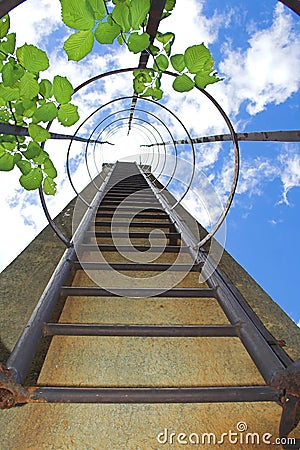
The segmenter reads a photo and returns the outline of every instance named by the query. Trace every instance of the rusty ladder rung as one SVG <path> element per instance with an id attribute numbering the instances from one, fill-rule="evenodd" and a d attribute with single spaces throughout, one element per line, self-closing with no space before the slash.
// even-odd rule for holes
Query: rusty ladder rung
<path id="1" fill-rule="evenodd" d="M 43 329 L 44 336 L 106 336 L 161 337 L 239 337 L 238 327 L 230 325 L 132 325 L 114 324 L 60 323 L 45 323 Z"/>

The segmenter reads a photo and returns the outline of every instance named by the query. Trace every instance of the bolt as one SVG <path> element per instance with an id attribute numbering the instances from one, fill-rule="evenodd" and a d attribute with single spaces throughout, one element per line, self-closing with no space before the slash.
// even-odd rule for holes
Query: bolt
<path id="1" fill-rule="evenodd" d="M 0 389 L 0 409 L 7 409 L 12 407 L 15 405 L 15 401 L 14 396 L 12 392 L 6 389 Z"/>

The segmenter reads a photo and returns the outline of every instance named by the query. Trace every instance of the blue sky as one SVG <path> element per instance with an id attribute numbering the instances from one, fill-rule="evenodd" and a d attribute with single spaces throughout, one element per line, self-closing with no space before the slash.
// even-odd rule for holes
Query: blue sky
<path id="1" fill-rule="evenodd" d="M 176 30 L 174 52 L 182 52 L 187 46 L 203 42 L 208 45 L 215 59 L 217 70 L 226 80 L 207 89 L 217 99 L 231 119 L 237 132 L 252 131 L 299 129 L 300 43 L 300 17 L 275 0 L 244 2 L 236 0 L 178 0 L 173 16 L 162 22 L 161 31 Z M 300 145 L 296 143 L 241 143 L 241 174 L 236 196 L 227 219 L 226 248 L 296 322 L 300 322 L 299 292 L 297 288 L 300 266 L 300 238 L 299 234 L 300 208 Z M 19 46 L 26 42 L 35 44 L 50 51 L 51 66 L 48 72 L 49 79 L 56 73 L 68 76 L 75 86 L 91 76 L 114 68 L 134 66 L 138 63 L 138 56 L 130 54 L 123 48 L 117 48 L 105 55 L 99 44 L 95 46 L 93 54 L 81 63 L 68 62 L 65 53 L 58 48 L 71 31 L 61 24 L 59 0 L 28 0 L 11 12 L 12 26 L 17 32 Z M 36 193 L 26 193 L 18 186 L 18 174 L 0 174 L 2 223 L 0 265 L 1 270 L 23 249 L 46 224 Z M 194 94 L 174 94 L 167 79 L 163 85 L 165 92 L 164 103 L 181 118 L 194 137 L 226 131 L 220 118 Z M 232 151 L 230 146 L 215 144 L 215 147 L 196 146 L 198 168 L 208 176 L 222 201 L 226 199 L 232 175 Z M 131 95 L 131 75 L 125 75 L 93 85 L 76 98 L 82 118 L 86 117 L 94 108 L 120 95 Z M 47 199 L 51 214 L 56 215 L 74 195 L 65 177 L 66 142 L 58 141 L 49 151 L 59 170 L 59 191 L 56 198 Z M 83 188 L 87 180 L 85 169 L 79 164 L 74 179 L 77 189 Z M 79 143 L 72 151 L 73 168 L 82 148 Z M 176 123 L 160 111 L 176 135 Z M 52 130 L 59 132 L 66 131 L 54 124 Z M 75 131 L 76 126 L 67 132 Z"/>

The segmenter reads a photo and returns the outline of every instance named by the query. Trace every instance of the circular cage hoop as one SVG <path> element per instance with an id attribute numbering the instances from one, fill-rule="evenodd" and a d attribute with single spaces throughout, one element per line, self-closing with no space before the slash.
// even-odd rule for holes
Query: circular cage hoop
<path id="1" fill-rule="evenodd" d="M 132 127 L 133 128 L 137 129 L 135 130 L 140 132 L 142 131 L 141 135 L 142 135 L 147 138 L 149 138 L 144 130 L 146 130 L 152 137 L 155 141 L 155 137 L 153 131 L 148 128 L 144 125 L 140 124 L 139 123 L 137 128 L 134 123 Z M 95 149 L 96 141 L 94 144 L 94 149 L 93 154 L 94 164 L 99 174 L 99 169 L 96 160 L 95 153 Z M 106 139 L 110 139 L 113 134 L 115 130 L 115 128 L 114 128 L 107 134 Z M 144 121 L 140 118 L 135 118 L 135 121 L 139 120 L 144 122 L 152 128 L 154 128 L 152 124 L 146 121 Z M 124 118 L 120 118 L 115 120 L 108 125 L 110 125 L 121 120 L 124 120 Z M 100 139 L 102 133 L 103 133 L 104 129 L 102 129 L 100 134 L 98 135 L 97 139 Z M 152 162 L 154 158 L 154 150 L 153 148 L 152 157 Z M 147 156 L 147 160 L 146 160 L 144 164 L 146 164 L 146 161 L 148 162 L 149 154 L 148 152 Z M 100 146 L 104 144 L 100 142 Z M 160 138 L 162 139 L 162 137 L 160 134 Z M 157 129 L 155 131 L 158 133 Z M 159 150 L 159 145 L 158 147 L 158 152 Z"/>
<path id="2" fill-rule="evenodd" d="M 191 137 L 187 129 L 181 120 L 168 108 L 164 105 L 158 103 L 153 100 L 146 98 L 142 98 L 143 101 L 149 102 L 163 109 L 173 116 L 180 124 L 184 130 L 188 138 L 192 151 L 192 159 L 193 163 L 192 167 L 192 171 L 189 182 L 187 186 L 185 191 L 177 201 L 172 207 L 173 210 L 184 198 L 187 194 L 189 190 L 193 180 L 195 172 L 195 150 L 193 142 Z M 67 153 L 67 174 L 71 185 L 75 193 L 81 198 L 84 203 L 88 205 L 86 201 L 82 197 L 76 189 L 72 181 L 68 162 L 71 148 L 74 138 L 80 129 L 91 117 L 102 109 L 113 103 L 133 98 L 133 96 L 124 96 L 112 100 L 99 107 L 88 116 L 85 119 L 79 126 L 76 130 L 70 141 Z M 121 72 L 132 71 L 137 69 L 119 69 L 121 70 L 111 71 L 97 76 L 89 80 L 88 81 L 91 82 L 113 74 L 118 74 Z M 177 158 L 177 148 L 171 133 L 169 133 L 174 143 L 175 148 L 176 160 Z M 81 88 L 85 87 L 89 84 L 86 82 L 79 86 Z M 154 115 L 148 111 L 140 110 L 150 115 Z M 176 165 L 171 175 L 174 176 L 176 169 Z M 163 191 L 170 182 L 171 177 L 167 184 L 161 191 Z M 74 91 L 78 92 L 79 88 L 78 86 Z M 163 121 L 160 122 L 167 128 Z"/>
<path id="3" fill-rule="evenodd" d="M 143 109 L 135 108 L 136 111 L 142 112 L 155 118 L 165 128 L 173 142 L 175 150 L 175 163 L 172 175 L 171 174 L 170 179 L 167 184 L 169 183 L 176 170 L 177 154 L 177 147 L 174 139 L 170 130 L 166 125 L 159 117 L 152 113 Z M 97 125 L 94 129 L 91 134 L 92 135 L 95 131 L 104 121 L 113 116 L 120 113 L 130 111 L 130 109 L 122 109 L 107 116 L 100 122 Z M 161 135 L 159 131 L 154 126 L 154 125 L 147 121 L 139 117 L 132 120 L 138 120 L 149 125 L 150 127 L 154 129 L 159 136 L 161 140 L 163 140 Z M 102 133 L 112 124 L 116 122 L 124 119 L 125 118 L 120 118 L 109 123 L 106 127 L 102 129 L 100 133 L 97 137 L 97 141 Z M 166 148 L 164 144 L 164 161 L 163 166 L 159 175 L 158 176 L 159 178 L 163 171 L 166 163 Z M 110 103 L 120 100 L 120 101 L 127 97 L 123 97 L 125 98 L 120 98 L 113 100 L 107 104 L 102 106 L 106 106 Z M 102 107 L 99 107 L 94 113 L 98 112 Z M 85 156 L 87 153 L 87 149 L 88 141 L 86 145 L 86 149 Z M 158 155 L 160 152 L 160 148 L 158 145 Z M 151 163 L 152 164 L 154 157 L 154 152 L 152 158 Z M 159 164 L 159 159 L 155 168 L 156 169 Z M 153 139 L 155 134 L 151 133 L 153 137 Z M 149 132 L 151 130 L 147 129 Z M 154 145 L 158 144 L 156 142 Z M 164 189 L 168 186 L 166 185 Z M 129 97 L 131 99 L 133 97 Z M 68 159 L 67 162 L 68 165 Z"/>
<path id="4" fill-rule="evenodd" d="M 148 128 L 144 125 L 140 124 L 137 124 L 140 126 L 136 129 L 139 130 L 147 130 L 151 135 L 154 140 L 156 139 L 153 132 L 149 129 L 152 127 L 159 136 L 162 142 L 163 139 L 162 136 L 159 132 L 154 126 L 154 125 L 147 121 L 138 117 L 139 118 L 135 118 L 132 120 L 143 122 L 141 123 L 146 123 L 150 128 Z M 115 123 L 119 121 L 124 120 L 123 116 L 122 118 L 116 119 L 108 124 L 106 127 L 102 129 L 100 133 L 97 137 L 97 140 L 101 137 L 102 133 L 110 126 Z M 112 117 L 112 116 L 121 112 L 126 112 L 131 110 L 128 109 L 124 109 L 126 110 L 121 110 L 108 116 L 104 119 L 105 121 L 108 117 Z M 116 127 L 109 132 L 111 133 L 106 136 L 106 139 L 109 139 L 113 132 L 115 131 Z M 94 147 L 94 163 L 99 173 L 99 170 L 95 161 L 95 142 Z M 154 158 L 154 150 L 153 148 L 151 162 L 148 164 L 152 165 Z M 140 164 L 143 168 L 146 164 L 147 161 L 148 163 L 148 158 L 150 153 L 147 154 L 147 159 L 144 164 Z M 159 145 L 158 147 L 157 142 L 152 145 L 157 145 L 158 153 L 160 153 L 160 147 Z M 102 120 L 93 131 L 92 134 L 95 130 L 95 129 L 103 122 Z M 164 145 L 164 152 L 166 155 L 165 143 Z M 87 148 L 86 146 L 86 150 L 87 152 Z M 146 132 L 145 135 L 146 137 Z"/>
<path id="5" fill-rule="evenodd" d="M 228 196 L 225 206 L 214 227 L 202 240 L 198 242 L 195 248 L 200 248 L 211 239 L 221 226 L 227 215 L 233 200 L 237 185 L 239 173 L 239 160 L 240 162 L 238 140 L 232 124 L 229 118 L 223 109 L 214 97 L 206 91 L 196 86 L 197 90 L 201 92 L 216 108 L 223 118 L 230 132 L 232 138 L 234 149 L 234 174 L 229 195 Z M 191 186 L 194 177 L 195 169 L 195 151 L 191 136 L 181 120 L 170 110 L 164 105 L 158 103 L 153 100 L 142 98 L 142 100 L 158 105 L 169 112 L 174 117 L 178 120 L 187 134 L 192 148 L 193 158 L 193 163 L 192 176 L 184 193 L 178 201 L 171 208 L 172 211 L 183 199 L 187 194 Z M 126 68 L 109 71 L 90 78 L 76 87 L 73 93 L 78 93 L 83 88 L 94 82 L 106 77 L 123 73 L 132 72 L 135 70 L 142 70 L 134 66 L 134 68 Z M 176 78 L 178 74 L 168 71 L 164 71 L 163 73 L 172 77 Z M 83 123 L 84 123 L 96 112 L 94 112 L 88 116 Z M 67 152 L 69 152 L 73 140 L 72 138 Z M 49 129 L 53 121 L 50 121 L 47 127 Z M 73 136 L 74 137 L 82 124 L 77 129 Z M 132 98 L 132 96 L 128 97 L 124 97 L 121 99 Z M 72 183 L 71 181 L 72 188 L 77 192 Z M 108 103 L 111 103 L 119 99 L 115 99 Z M 83 199 L 89 208 L 90 205 Z M 102 107 L 106 106 L 107 105 L 102 105 Z M 76 194 L 80 196 L 79 193 Z M 45 207 L 47 209 L 46 204 Z"/>

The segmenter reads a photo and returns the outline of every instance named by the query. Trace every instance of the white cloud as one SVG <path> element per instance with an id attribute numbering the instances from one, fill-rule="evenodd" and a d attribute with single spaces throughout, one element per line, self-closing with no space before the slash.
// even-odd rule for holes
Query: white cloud
<path id="1" fill-rule="evenodd" d="M 11 29 L 16 30 L 17 32 L 17 46 L 22 46 L 25 42 L 29 44 L 39 44 L 42 38 L 47 39 L 47 35 L 51 34 L 55 30 L 61 25 L 60 6 L 59 0 L 28 0 L 10 12 L 11 24 Z"/>
<path id="2" fill-rule="evenodd" d="M 283 202 L 289 205 L 289 202 L 287 196 L 288 193 L 292 188 L 300 186 L 300 149 L 298 145 L 298 153 L 297 150 L 297 146 L 289 146 L 291 147 L 286 146 L 286 151 L 280 155 L 278 159 L 282 166 L 282 170 L 280 176 L 283 186 Z"/>
<path id="3" fill-rule="evenodd" d="M 263 195 L 263 185 L 268 182 L 272 181 L 278 175 L 279 171 L 278 167 L 274 166 L 271 161 L 271 160 L 260 157 L 258 157 L 253 160 L 246 160 L 242 161 L 241 168 L 241 173 L 237 188 L 237 193 L 240 194 L 246 193 L 250 196 L 254 195 Z"/>
<path id="4" fill-rule="evenodd" d="M 239 179 L 236 191 L 236 194 L 247 194 L 249 197 L 264 194 L 265 186 L 276 179 L 281 181 L 283 187 L 281 195 L 282 199 L 276 203 L 285 203 L 289 205 L 287 196 L 289 191 L 293 188 L 300 187 L 300 149 L 298 144 L 282 144 L 279 155 L 272 158 L 259 156 L 252 158 L 242 153 Z M 222 170 L 219 175 L 215 177 L 216 187 L 220 196 L 224 196 L 226 192 L 229 192 L 232 181 L 233 173 L 233 167 L 232 160 L 227 160 L 223 165 Z M 282 221 L 273 219 L 268 222 L 274 225 Z"/>
<path id="5" fill-rule="evenodd" d="M 269 222 L 272 226 L 276 226 L 278 224 L 283 222 L 283 220 L 279 219 L 280 220 L 272 219 L 270 220 L 268 220 L 268 224 Z"/>
<path id="6" fill-rule="evenodd" d="M 236 190 L 236 195 L 246 194 L 250 197 L 256 195 L 263 195 L 265 185 L 280 176 L 280 165 L 268 158 L 262 157 L 257 157 L 255 158 L 241 158 L 239 178 Z M 215 187 L 220 197 L 225 201 L 232 186 L 234 169 L 232 159 L 229 159 L 224 162 L 222 169 L 215 178 Z"/>
<path id="7" fill-rule="evenodd" d="M 299 89 L 300 83 L 300 37 L 293 28 L 293 16 L 285 10 L 283 4 L 278 3 L 275 9 L 273 21 L 271 27 L 255 32 L 249 40 L 249 46 L 245 52 L 240 49 L 233 50 L 229 47 L 225 48 L 225 58 L 220 64 L 220 69 L 227 79 L 226 88 L 227 98 L 232 102 L 227 105 L 232 112 L 237 113 L 243 100 L 248 100 L 247 109 L 248 113 L 253 115 L 263 110 L 270 103 L 278 104 L 283 102 Z M 221 86 L 216 86 L 217 91 Z"/>
<path id="8" fill-rule="evenodd" d="M 210 44 L 216 41 L 220 27 L 224 24 L 224 15 L 216 12 L 212 17 L 208 17 L 203 14 L 203 7 L 206 0 L 185 0 L 183 1 L 178 1 L 174 10 L 171 16 L 161 22 L 159 29 L 162 32 L 166 32 L 172 30 L 176 30 L 176 37 L 173 46 L 173 53 L 178 53 L 183 52 L 189 46 L 202 43 Z"/>

